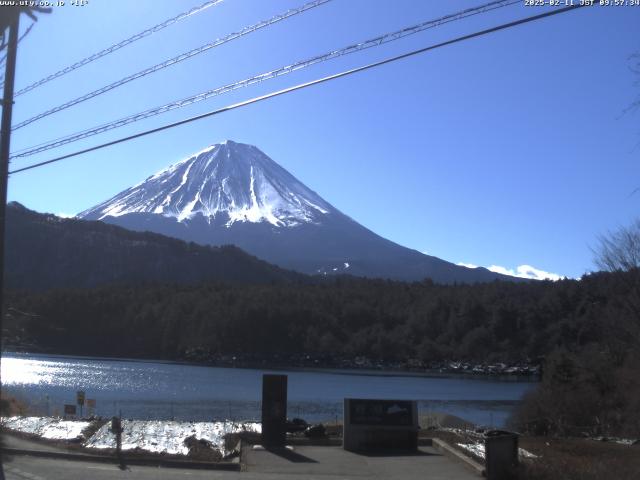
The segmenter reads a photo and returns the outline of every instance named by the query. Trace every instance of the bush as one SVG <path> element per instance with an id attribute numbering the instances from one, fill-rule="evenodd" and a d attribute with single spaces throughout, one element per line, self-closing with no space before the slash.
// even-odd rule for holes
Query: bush
<path id="1" fill-rule="evenodd" d="M 0 400 L 0 416 L 6 417 L 19 415 L 23 416 L 27 414 L 29 410 L 27 403 L 14 397 L 2 392 Z"/>
<path id="2" fill-rule="evenodd" d="M 518 431 L 535 435 L 556 435 L 567 436 L 588 435 L 629 436 L 636 438 L 640 432 L 640 371 L 636 356 L 630 356 L 620 365 L 616 358 L 593 347 L 584 350 L 578 355 L 559 350 L 547 357 L 543 378 L 537 389 L 525 396 L 521 405 L 516 411 L 510 421 L 510 426 Z"/>

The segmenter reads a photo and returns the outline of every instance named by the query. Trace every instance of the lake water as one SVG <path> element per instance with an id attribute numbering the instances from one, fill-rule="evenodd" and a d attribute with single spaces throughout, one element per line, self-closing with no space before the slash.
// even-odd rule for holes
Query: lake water
<path id="1" fill-rule="evenodd" d="M 501 427 L 524 394 L 537 384 L 524 381 L 499 381 L 495 379 L 448 376 L 410 376 L 402 374 L 384 374 L 377 372 L 319 372 L 223 368 L 145 361 L 3 353 L 1 365 L 2 389 L 29 403 L 35 413 L 46 415 L 61 415 L 64 404 L 74 404 L 77 390 L 85 390 L 87 398 L 96 400 L 95 414 L 109 417 L 120 412 L 127 419 L 168 419 L 202 421 L 227 419 L 234 420 L 260 420 L 261 376 L 265 373 L 283 373 L 288 375 L 288 417 L 303 417 L 308 421 L 332 421 L 342 418 L 342 398 L 384 398 L 417 400 L 420 412 L 448 412 L 480 425 Z"/>

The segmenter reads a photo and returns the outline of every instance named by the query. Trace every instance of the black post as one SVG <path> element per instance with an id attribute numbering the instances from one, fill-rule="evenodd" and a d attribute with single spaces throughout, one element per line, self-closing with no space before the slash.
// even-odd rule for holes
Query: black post
<path id="1" fill-rule="evenodd" d="M 0 127 L 0 345 L 2 340 L 4 314 L 2 310 L 4 303 L 4 265 L 5 243 L 5 226 L 10 145 L 13 100 L 14 96 L 14 86 L 17 51 L 20 10 L 11 7 L 9 29 L 9 40 L 7 46 L 7 53 L 5 70 L 4 89 L 2 101 L 2 115 Z"/>
<path id="2" fill-rule="evenodd" d="M 287 375 L 282 375 L 264 374 L 263 379 L 262 402 L 262 443 L 265 448 L 284 447 L 286 443 L 286 421 L 287 399 Z"/>
<path id="3" fill-rule="evenodd" d="M 123 429 L 122 424 L 121 417 L 113 416 L 111 422 L 111 431 L 115 434 L 116 438 L 116 454 L 118 461 L 120 469 L 125 469 L 126 467 L 122 453 L 122 437 Z"/>

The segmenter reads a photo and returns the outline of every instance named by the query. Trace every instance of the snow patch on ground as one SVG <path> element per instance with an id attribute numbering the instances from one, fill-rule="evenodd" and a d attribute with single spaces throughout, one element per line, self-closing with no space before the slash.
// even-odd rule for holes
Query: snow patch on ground
<path id="1" fill-rule="evenodd" d="M 198 440 L 207 440 L 224 455 L 224 437 L 228 434 L 246 432 L 261 433 L 261 424 L 253 422 L 197 422 L 122 420 L 122 450 L 133 450 L 138 449 L 154 453 L 162 453 L 178 455 L 187 455 L 190 451 L 183 441 L 187 438 L 193 436 Z M 39 436 L 46 439 L 71 441 L 81 439 L 81 432 L 91 424 L 87 421 L 71 421 L 50 417 L 10 417 L 0 419 L 0 424 L 10 430 Z M 107 422 L 87 440 L 83 443 L 83 447 L 98 449 L 116 449 L 116 436 L 111 431 L 111 422 Z"/>
<path id="2" fill-rule="evenodd" d="M 461 443 L 456 444 L 462 448 L 481 458 L 485 458 L 485 445 L 482 443 L 471 443 L 467 444 Z M 522 458 L 533 459 L 538 458 L 538 456 L 526 450 L 519 448 L 518 451 L 519 457 Z"/>
<path id="3" fill-rule="evenodd" d="M 39 436 L 46 439 L 71 441 L 79 439 L 83 430 L 89 426 L 90 422 L 86 421 L 69 421 L 58 418 L 46 417 L 10 417 L 0 419 L 0 424 L 8 429 L 20 432 Z"/>
<path id="4" fill-rule="evenodd" d="M 190 422 L 164 421 L 122 420 L 122 450 L 132 450 L 136 448 L 150 452 L 182 455 L 186 455 L 190 452 L 184 441 L 187 437 L 195 436 L 195 438 L 209 441 L 224 454 L 224 436 L 231 433 L 248 432 L 261 432 L 261 425 L 257 423 L 209 422 Z M 116 449 L 116 435 L 111 432 L 111 422 L 104 425 L 83 445 L 88 448 L 103 449 Z"/>
<path id="5" fill-rule="evenodd" d="M 457 445 L 465 450 L 466 450 L 480 458 L 485 458 L 485 449 L 483 444 L 479 443 L 463 444 L 465 443 L 458 443 Z"/>

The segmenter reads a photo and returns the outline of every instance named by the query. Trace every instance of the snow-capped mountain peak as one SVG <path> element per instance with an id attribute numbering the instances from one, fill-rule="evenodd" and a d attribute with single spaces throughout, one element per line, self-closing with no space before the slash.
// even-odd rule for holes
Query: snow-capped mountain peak
<path id="1" fill-rule="evenodd" d="M 204 245 L 234 245 L 257 257 L 282 267 L 313 275 L 348 275 L 418 281 L 428 278 L 442 283 L 492 281 L 503 276 L 484 269 L 468 269 L 399 245 L 376 234 L 335 208 L 281 167 L 256 147 L 227 140 L 208 147 L 164 169 L 108 200 L 79 214 L 83 220 L 99 220 L 135 231 L 149 231 Z"/>
<path id="2" fill-rule="evenodd" d="M 210 221 L 221 216 L 227 227 L 237 222 L 268 223 L 278 227 L 320 222 L 322 216 L 335 211 L 333 207 L 254 146 L 226 140 L 194 154 L 162 170 L 143 181 L 96 206 L 79 214 L 80 218 L 103 219 L 107 217 L 118 217 L 133 213 L 151 213 L 174 218 L 181 222 L 200 214 Z"/>

